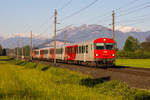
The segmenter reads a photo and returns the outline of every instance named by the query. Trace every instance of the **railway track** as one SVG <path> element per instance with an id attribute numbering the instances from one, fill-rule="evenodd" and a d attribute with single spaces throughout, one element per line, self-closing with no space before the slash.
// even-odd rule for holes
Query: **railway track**
<path id="1" fill-rule="evenodd" d="M 96 79 L 100 78 L 106 80 L 104 81 L 115 80 L 119 80 L 128 84 L 129 87 L 131 87 L 143 89 L 150 89 L 150 69 L 146 68 L 134 68 L 130 67 L 118 66 L 111 68 L 98 68 L 92 67 L 81 65 L 77 65 L 61 63 L 57 63 L 56 67 L 65 68 L 73 71 L 80 72 L 80 73 L 88 75 L 95 79 Z M 55 65 L 51 62 L 43 61 L 36 61 L 36 60 L 33 62 L 40 63 L 54 66 Z"/>
<path id="2" fill-rule="evenodd" d="M 86 70 L 86 68 L 90 69 L 88 68 L 98 70 L 103 70 L 117 72 L 125 73 L 134 75 L 141 76 L 150 77 L 150 68 L 140 68 L 132 67 L 118 66 L 110 67 L 106 68 L 100 67 L 97 68 L 93 66 L 88 67 L 90 66 L 80 65 L 70 64 L 58 63 L 57 63 L 57 67 L 68 66 L 73 66 L 84 67 Z M 42 63 L 55 66 L 52 62 L 44 61 L 39 61 Z M 38 61 L 34 60 L 37 62 L 40 62 Z"/>

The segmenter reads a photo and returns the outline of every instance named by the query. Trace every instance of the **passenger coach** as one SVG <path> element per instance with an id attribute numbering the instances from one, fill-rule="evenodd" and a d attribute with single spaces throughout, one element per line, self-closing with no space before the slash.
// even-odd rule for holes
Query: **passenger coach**
<path id="1" fill-rule="evenodd" d="M 115 41 L 109 38 L 99 38 L 94 40 L 85 42 L 77 43 L 69 45 L 62 46 L 58 47 L 56 47 L 56 60 L 60 62 L 72 63 L 79 64 L 93 64 L 97 66 L 111 66 L 115 65 L 115 58 L 116 54 L 115 47 Z M 32 55 L 33 59 L 45 60 L 49 60 L 50 61 L 54 59 L 54 48 L 52 47 L 47 47 L 49 48 L 45 48 L 35 49 L 33 50 Z"/>

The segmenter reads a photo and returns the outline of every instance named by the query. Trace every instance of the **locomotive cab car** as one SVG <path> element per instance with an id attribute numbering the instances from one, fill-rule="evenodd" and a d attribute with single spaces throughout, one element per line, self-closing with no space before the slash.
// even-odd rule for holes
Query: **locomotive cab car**
<path id="1" fill-rule="evenodd" d="M 116 53 L 115 49 L 116 45 L 115 47 L 115 41 L 109 38 L 101 38 L 94 40 L 94 55 L 95 61 L 98 67 L 98 65 L 99 65 L 114 66 L 115 64 L 115 59 Z"/>

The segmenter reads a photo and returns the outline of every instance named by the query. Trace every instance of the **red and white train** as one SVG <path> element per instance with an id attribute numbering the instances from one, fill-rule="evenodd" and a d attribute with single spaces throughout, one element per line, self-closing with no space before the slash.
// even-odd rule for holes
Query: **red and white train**
<path id="1" fill-rule="evenodd" d="M 100 65 L 107 66 L 114 66 L 115 64 L 115 59 L 116 53 L 115 49 L 116 45 L 115 46 L 115 41 L 109 38 L 99 38 L 94 40 L 85 42 L 77 43 L 69 45 L 59 46 L 61 47 L 56 47 L 56 61 L 69 63 L 82 64 L 95 64 L 97 66 L 102 66 Z M 46 48 L 35 49 L 32 51 L 32 55 L 33 59 L 44 60 L 54 60 L 54 47 L 50 47 Z"/>

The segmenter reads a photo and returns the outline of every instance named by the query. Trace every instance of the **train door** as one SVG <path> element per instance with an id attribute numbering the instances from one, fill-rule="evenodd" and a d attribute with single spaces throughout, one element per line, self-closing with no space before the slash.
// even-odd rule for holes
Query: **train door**
<path id="1" fill-rule="evenodd" d="M 88 60 L 90 56 L 88 53 L 90 51 L 88 50 L 89 46 L 88 44 L 84 44 L 83 51 L 83 60 L 84 62 L 88 61 Z"/>
<path id="2" fill-rule="evenodd" d="M 62 62 L 64 59 L 65 51 L 65 47 L 66 46 L 62 47 L 62 51 L 61 58 Z"/>
<path id="3" fill-rule="evenodd" d="M 87 56 L 87 60 L 89 61 L 93 61 L 94 59 L 94 47 L 92 43 L 88 43 L 88 47 Z"/>

